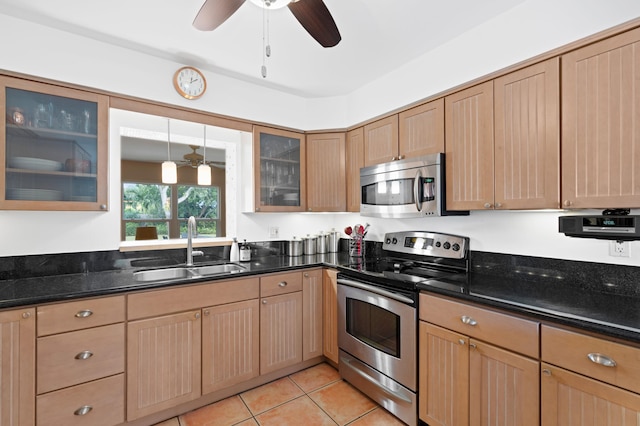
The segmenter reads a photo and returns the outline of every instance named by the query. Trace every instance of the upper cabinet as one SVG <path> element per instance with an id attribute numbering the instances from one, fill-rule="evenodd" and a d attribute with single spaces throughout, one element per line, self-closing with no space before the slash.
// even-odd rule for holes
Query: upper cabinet
<path id="1" fill-rule="evenodd" d="M 305 167 L 306 151 L 305 138 L 304 134 L 288 131 L 258 126 L 254 126 L 253 138 L 254 142 L 255 186 L 255 212 L 291 212 L 306 211 L 306 172 Z"/>
<path id="2" fill-rule="evenodd" d="M 447 210 L 469 210 L 489 208 L 493 207 L 494 194 L 493 123 L 493 80 L 470 88 L 445 97 L 446 113 L 446 149 L 445 153 L 446 169 L 446 184 Z"/>
<path id="3" fill-rule="evenodd" d="M 440 98 L 399 113 L 399 157 L 403 158 L 407 158 L 444 152 L 445 143 L 444 128 L 445 119 L 444 104 L 444 99 Z"/>
<path id="4" fill-rule="evenodd" d="M 360 170 L 364 165 L 364 128 L 360 127 L 346 133 L 346 154 L 347 204 L 347 212 L 360 212 L 361 193 L 360 182 Z"/>
<path id="5" fill-rule="evenodd" d="M 455 210 L 502 209 L 539 209 L 559 207 L 559 157 L 560 153 L 559 130 L 559 68 L 558 57 L 539 63 L 456 93 L 446 98 L 446 146 L 447 208 Z"/>
<path id="6" fill-rule="evenodd" d="M 314 212 L 344 212 L 346 208 L 346 184 L 345 133 L 329 133 L 325 134 L 311 134 L 306 136 L 307 168 L 307 210 Z"/>
<path id="7" fill-rule="evenodd" d="M 108 195 L 108 97 L 92 93 L 2 76 L 0 80 L 0 168 L 0 208 L 15 210 L 91 210 L 106 211 Z"/>
<path id="8" fill-rule="evenodd" d="M 559 58 L 553 58 L 547 61 L 533 65 L 494 80 L 495 148 L 495 208 L 510 209 L 559 209 L 560 174 L 559 85 Z"/>
<path id="9" fill-rule="evenodd" d="M 636 29 L 617 36 L 592 44 L 562 56 L 562 200 L 563 208 L 626 208 L 640 207 L 640 176 L 637 172 L 640 167 L 640 157 L 636 154 L 640 149 L 640 29 Z"/>
<path id="10" fill-rule="evenodd" d="M 398 116 L 394 115 L 363 126 L 364 128 L 364 150 L 365 158 L 364 165 L 367 166 L 388 162 L 398 159 Z"/>

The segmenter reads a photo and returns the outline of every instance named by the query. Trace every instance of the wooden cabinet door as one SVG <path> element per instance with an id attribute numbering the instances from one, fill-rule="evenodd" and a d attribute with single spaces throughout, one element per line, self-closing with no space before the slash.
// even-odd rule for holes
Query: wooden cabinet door
<path id="1" fill-rule="evenodd" d="M 364 126 L 364 142 L 365 166 L 369 166 L 392 161 L 398 159 L 398 114 L 382 119 Z"/>
<path id="2" fill-rule="evenodd" d="M 347 206 L 347 211 L 352 212 L 360 212 L 361 193 L 360 184 L 360 170 L 364 165 L 364 128 L 361 127 L 348 132 L 346 138 L 346 154 Z"/>
<path id="3" fill-rule="evenodd" d="M 419 331 L 419 418 L 431 426 L 469 426 L 469 351 L 468 347 L 469 339 L 465 336 L 420 320 Z"/>
<path id="4" fill-rule="evenodd" d="M 493 425 L 514 426 L 539 426 L 539 362 L 473 339 L 470 340 L 469 415 L 471 426 Z"/>
<path id="5" fill-rule="evenodd" d="M 254 168 L 255 212 L 297 212 L 306 211 L 306 146 L 304 134 L 283 130 L 258 126 L 254 126 L 253 132 L 254 154 Z"/>
<path id="6" fill-rule="evenodd" d="M 297 363 L 302 362 L 302 291 L 291 293 L 276 296 L 261 298 L 260 315 L 260 374 L 265 374 Z"/>
<path id="7" fill-rule="evenodd" d="M 203 309 L 202 336 L 202 393 L 205 394 L 234 385 L 258 376 L 259 372 L 259 300 L 255 299 L 206 308 Z"/>
<path id="8" fill-rule="evenodd" d="M 10 426 L 31 426 L 35 424 L 35 362 L 36 332 L 35 309 L 21 309 L 9 311 L 0 312 L 0 424 Z"/>
<path id="9" fill-rule="evenodd" d="M 491 209 L 494 205 L 494 151 L 493 128 L 493 81 L 489 81 L 445 97 L 445 114 L 446 132 L 445 149 L 447 210 L 466 210 Z"/>
<path id="10" fill-rule="evenodd" d="M 307 149 L 307 210 L 317 212 L 323 211 L 328 212 L 344 212 L 346 208 L 346 150 L 344 133 L 331 133 L 327 134 L 309 134 L 306 139 Z"/>
<path id="11" fill-rule="evenodd" d="M 323 275 L 323 347 L 324 345 L 323 353 L 325 357 L 332 361 L 337 365 L 339 361 L 338 342 L 338 313 L 337 290 L 337 270 L 331 269 L 325 269 Z"/>
<path id="12" fill-rule="evenodd" d="M 564 208 L 629 208 L 640 207 L 640 157 L 636 154 L 640 149 L 640 68 L 640 29 L 636 29 L 617 36 L 595 43 L 562 56 L 562 199 Z"/>
<path id="13" fill-rule="evenodd" d="M 494 80 L 495 124 L 495 209 L 514 209 L 559 208 L 560 175 L 559 102 L 559 58 L 556 57 L 501 77 Z"/>
<path id="14" fill-rule="evenodd" d="M 323 269 L 317 269 L 303 273 L 303 360 L 306 360 L 323 355 Z"/>
<path id="15" fill-rule="evenodd" d="M 422 105 L 404 111 L 399 114 L 399 154 L 400 158 L 407 158 L 444 152 L 445 148 L 444 117 L 444 99 L 440 98 Z"/>
<path id="16" fill-rule="evenodd" d="M 543 363 L 541 367 L 541 414 L 542 426 L 564 426 L 569 425 L 592 426 L 613 426 L 626 425 L 640 426 L 640 395 L 576 374 L 548 364 Z"/>
<path id="17" fill-rule="evenodd" d="M 201 314 L 199 310 L 130 322 L 128 324 L 127 349 L 127 420 L 132 420 L 198 398 L 201 394 Z"/>

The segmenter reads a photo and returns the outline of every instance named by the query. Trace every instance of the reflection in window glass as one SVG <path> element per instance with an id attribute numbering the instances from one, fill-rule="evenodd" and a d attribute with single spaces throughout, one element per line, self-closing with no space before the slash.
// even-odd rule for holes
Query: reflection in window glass
<path id="1" fill-rule="evenodd" d="M 187 234 L 187 219 L 191 216 L 196 217 L 197 227 L 197 237 L 215 237 L 222 236 L 220 232 L 220 193 L 219 188 L 214 186 L 206 187 L 175 185 L 149 184 L 127 182 L 123 184 L 123 214 L 124 240 L 132 240 L 136 238 L 136 228 L 144 226 L 156 226 L 159 239 L 178 238 L 185 238 Z"/>

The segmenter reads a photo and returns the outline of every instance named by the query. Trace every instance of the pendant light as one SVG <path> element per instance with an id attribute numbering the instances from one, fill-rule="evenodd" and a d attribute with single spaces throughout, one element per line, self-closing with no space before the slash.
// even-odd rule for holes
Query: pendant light
<path id="1" fill-rule="evenodd" d="M 175 162 L 171 161 L 170 156 L 170 119 L 167 119 L 168 139 L 167 144 L 168 148 L 168 152 L 167 161 L 162 162 L 162 183 L 167 184 L 173 184 L 177 183 L 177 167 Z"/>
<path id="2" fill-rule="evenodd" d="M 206 164 L 206 144 L 207 140 L 206 133 L 206 125 L 204 125 L 204 146 L 203 159 L 203 163 L 198 166 L 197 171 L 197 179 L 198 185 L 205 186 L 211 186 L 211 167 Z"/>

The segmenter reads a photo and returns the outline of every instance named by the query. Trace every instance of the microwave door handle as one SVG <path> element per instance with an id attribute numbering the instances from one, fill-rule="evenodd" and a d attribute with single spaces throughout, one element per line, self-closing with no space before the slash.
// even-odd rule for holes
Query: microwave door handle
<path id="1" fill-rule="evenodd" d="M 422 175 L 419 169 L 416 174 L 416 176 L 414 180 L 414 188 L 413 188 L 415 204 L 417 211 L 420 212 L 422 207 L 422 203 L 420 195 L 420 188 L 422 179 Z"/>

